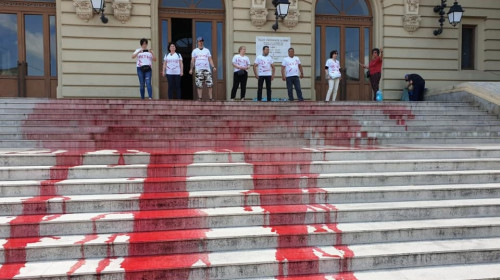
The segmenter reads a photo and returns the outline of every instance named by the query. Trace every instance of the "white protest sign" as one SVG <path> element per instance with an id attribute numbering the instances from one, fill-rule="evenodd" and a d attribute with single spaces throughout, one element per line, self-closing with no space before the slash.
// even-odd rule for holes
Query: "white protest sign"
<path id="1" fill-rule="evenodd" d="M 280 63 L 284 58 L 288 56 L 288 50 L 291 45 L 291 37 L 274 37 L 260 36 L 256 36 L 256 55 L 262 54 L 262 48 L 265 46 L 269 46 L 271 56 L 275 62 Z"/>

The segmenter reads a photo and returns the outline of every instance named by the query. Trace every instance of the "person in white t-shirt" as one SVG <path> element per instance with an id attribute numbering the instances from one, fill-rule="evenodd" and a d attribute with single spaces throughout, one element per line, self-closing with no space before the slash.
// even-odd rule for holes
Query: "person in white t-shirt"
<path id="1" fill-rule="evenodd" d="M 140 87 L 140 91 L 141 99 L 145 99 L 145 87 L 147 87 L 148 92 L 148 96 L 151 101 L 152 97 L 152 87 L 151 83 L 152 69 L 152 62 L 157 60 L 152 49 L 148 49 L 148 40 L 143 38 L 140 41 L 141 48 L 136 49 L 132 55 L 132 59 L 136 59 L 137 74 L 139 79 Z"/>
<path id="2" fill-rule="evenodd" d="M 175 90 L 177 95 L 177 99 L 181 99 L 181 78 L 183 75 L 183 62 L 182 58 L 180 54 L 176 52 L 176 46 L 173 42 L 169 44 L 169 53 L 164 55 L 164 59 L 162 71 L 162 75 L 166 76 L 168 84 L 168 96 L 170 100 L 174 99 L 173 94 L 175 88 Z"/>
<path id="3" fill-rule="evenodd" d="M 192 51 L 192 56 L 189 74 L 193 74 L 193 69 L 195 69 L 195 83 L 197 88 L 198 100 L 202 102 L 202 95 L 203 83 L 205 83 L 208 89 L 209 98 L 210 101 L 214 101 L 212 94 L 212 86 L 213 86 L 211 67 L 214 72 L 216 69 L 209 49 L 204 48 L 204 41 L 203 37 L 198 37 L 197 40 L 198 47 Z"/>
<path id="4" fill-rule="evenodd" d="M 337 59 L 338 55 L 338 50 L 334 50 L 330 52 L 330 57 L 331 58 L 326 61 L 325 70 L 326 77 L 328 81 L 329 87 L 327 93 L 325 102 L 328 102 L 333 91 L 333 95 L 332 102 L 336 100 L 337 93 L 340 79 L 341 79 L 340 67 L 340 63 Z"/>
<path id="5" fill-rule="evenodd" d="M 240 46 L 238 51 L 239 53 L 232 58 L 232 64 L 234 68 L 233 81 L 233 86 L 231 92 L 231 101 L 234 101 L 238 87 L 241 83 L 241 93 L 240 100 L 243 101 L 245 97 L 246 91 L 246 86 L 248 77 L 248 73 L 247 71 L 250 67 L 250 62 L 249 57 L 245 56 L 246 50 L 246 46 Z"/>
<path id="6" fill-rule="evenodd" d="M 298 101 L 304 101 L 302 94 L 301 88 L 300 81 L 299 77 L 302 78 L 304 77 L 303 73 L 303 69 L 301 65 L 300 59 L 294 55 L 294 49 L 289 47 L 288 52 L 289 56 L 284 58 L 282 62 L 282 69 L 281 69 L 283 81 L 286 81 L 288 96 L 290 101 L 294 101 L 293 92 L 293 87 L 295 87 L 297 94 Z"/>
<path id="7" fill-rule="evenodd" d="M 267 98 L 267 102 L 270 102 L 272 98 L 271 82 L 274 78 L 275 72 L 274 62 L 273 58 L 269 54 L 269 46 L 264 46 L 262 51 L 262 55 L 257 56 L 253 66 L 253 71 L 254 69 L 255 76 L 258 80 L 257 100 L 260 101 L 262 100 L 262 93 L 264 80 L 266 84 Z"/>

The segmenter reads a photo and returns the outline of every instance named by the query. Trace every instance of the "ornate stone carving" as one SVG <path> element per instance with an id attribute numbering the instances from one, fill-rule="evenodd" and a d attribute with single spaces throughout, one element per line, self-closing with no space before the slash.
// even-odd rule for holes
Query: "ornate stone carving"
<path id="1" fill-rule="evenodd" d="M 406 0 L 406 6 L 405 4 L 406 10 L 406 14 L 418 14 L 419 6 L 419 0 Z"/>
<path id="2" fill-rule="evenodd" d="M 266 7 L 266 0 L 252 0 L 252 5 L 250 9 L 250 18 L 253 25 L 259 28 L 260 28 L 266 23 L 267 19 L 268 11 Z"/>
<path id="3" fill-rule="evenodd" d="M 405 5 L 405 14 L 403 17 L 403 27 L 406 31 L 410 32 L 414 32 L 419 29 L 421 20 L 421 16 L 419 14 L 419 0 L 406 0 L 404 1 Z"/>
<path id="4" fill-rule="evenodd" d="M 403 18 L 403 28 L 408 32 L 415 32 L 420 26 L 421 16 L 419 15 L 404 15 Z"/>
<path id="5" fill-rule="evenodd" d="M 283 22 L 285 26 L 291 29 L 297 25 L 300 14 L 298 10 L 294 9 L 289 9 L 288 15 L 285 17 Z"/>
<path id="6" fill-rule="evenodd" d="M 114 0 L 112 4 L 113 11 L 114 13 L 114 17 L 122 23 L 124 23 L 130 19 L 132 5 L 129 0 Z"/>
<path id="7" fill-rule="evenodd" d="M 76 9 L 76 13 L 79 18 L 86 21 L 86 22 L 93 17 L 93 11 L 92 4 L 90 0 L 73 0 L 73 5 L 74 5 Z"/>
<path id="8" fill-rule="evenodd" d="M 298 7 L 298 0 L 291 0 L 290 3 L 288 14 L 284 19 L 283 21 L 285 26 L 287 26 L 290 30 L 298 24 L 298 20 L 300 15 Z"/>

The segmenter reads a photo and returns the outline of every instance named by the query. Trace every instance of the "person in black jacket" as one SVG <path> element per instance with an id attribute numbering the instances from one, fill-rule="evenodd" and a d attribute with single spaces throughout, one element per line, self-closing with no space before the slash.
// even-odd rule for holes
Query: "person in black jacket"
<path id="1" fill-rule="evenodd" d="M 423 101 L 424 99 L 425 81 L 420 75 L 416 74 L 406 74 L 405 76 L 405 80 L 407 83 L 409 98 L 410 101 Z"/>

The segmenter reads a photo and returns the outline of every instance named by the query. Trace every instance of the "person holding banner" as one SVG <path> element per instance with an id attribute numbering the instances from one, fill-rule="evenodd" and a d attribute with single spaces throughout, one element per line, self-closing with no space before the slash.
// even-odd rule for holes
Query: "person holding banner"
<path id="1" fill-rule="evenodd" d="M 270 102 L 272 99 L 271 81 L 274 79 L 275 71 L 274 63 L 273 59 L 269 54 L 269 46 L 264 46 L 263 49 L 262 55 L 257 56 L 253 66 L 253 71 L 254 69 L 255 76 L 258 80 L 257 100 L 260 101 L 262 100 L 262 93 L 264 80 L 266 84 L 267 98 L 267 102 Z"/>
<path id="2" fill-rule="evenodd" d="M 285 57 L 282 62 L 282 67 L 281 72 L 283 81 L 286 81 L 288 96 L 290 101 L 294 101 L 293 92 L 293 88 L 294 86 L 297 93 L 298 101 L 304 101 L 302 94 L 301 88 L 300 81 L 299 77 L 302 78 L 304 77 L 303 73 L 303 69 L 301 65 L 300 59 L 294 55 L 294 49 L 289 47 L 288 52 L 288 57 Z"/>

